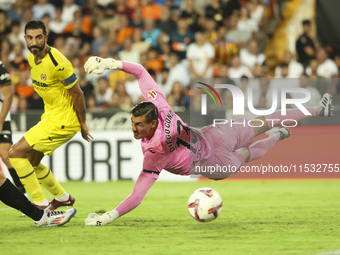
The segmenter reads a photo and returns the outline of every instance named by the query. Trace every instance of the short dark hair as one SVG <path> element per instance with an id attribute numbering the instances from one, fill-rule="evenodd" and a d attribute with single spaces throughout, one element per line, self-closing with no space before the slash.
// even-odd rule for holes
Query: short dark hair
<path id="1" fill-rule="evenodd" d="M 280 66 L 282 68 L 288 68 L 289 67 L 287 63 L 281 63 Z"/>
<path id="2" fill-rule="evenodd" d="M 302 25 L 310 25 L 311 23 L 311 21 L 307 19 L 306 19 L 302 21 Z"/>
<path id="3" fill-rule="evenodd" d="M 132 110 L 131 113 L 134 117 L 140 117 L 145 115 L 146 122 L 149 123 L 154 120 L 158 120 L 158 110 L 157 106 L 153 103 L 149 101 L 143 101 L 135 106 Z"/>
<path id="4" fill-rule="evenodd" d="M 25 33 L 26 35 L 26 31 L 30 29 L 41 29 L 43 30 L 43 34 L 45 35 L 47 34 L 46 30 L 46 26 L 45 25 L 42 21 L 38 20 L 34 20 L 30 21 L 26 24 L 25 29 Z"/>

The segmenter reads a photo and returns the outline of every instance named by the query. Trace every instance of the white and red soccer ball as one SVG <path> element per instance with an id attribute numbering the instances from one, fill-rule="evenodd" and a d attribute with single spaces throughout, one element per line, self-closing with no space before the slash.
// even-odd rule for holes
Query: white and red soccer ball
<path id="1" fill-rule="evenodd" d="M 195 190 L 193 194 L 189 197 L 188 204 L 188 209 L 191 216 L 196 220 L 202 222 L 208 222 L 216 219 L 222 210 L 222 199 L 218 192 L 210 188 L 206 187 L 207 188 L 202 188 Z"/>

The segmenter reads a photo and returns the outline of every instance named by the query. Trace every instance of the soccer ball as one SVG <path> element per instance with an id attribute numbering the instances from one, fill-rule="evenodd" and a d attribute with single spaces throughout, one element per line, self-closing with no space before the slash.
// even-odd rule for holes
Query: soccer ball
<path id="1" fill-rule="evenodd" d="M 217 216 L 221 213 L 222 209 L 222 199 L 218 193 L 218 192 L 210 188 L 206 187 L 207 188 L 202 188 L 195 190 L 193 194 L 189 197 L 188 204 L 188 210 L 191 216 L 196 220 L 200 222 L 208 222 L 213 220 L 217 218 Z"/>

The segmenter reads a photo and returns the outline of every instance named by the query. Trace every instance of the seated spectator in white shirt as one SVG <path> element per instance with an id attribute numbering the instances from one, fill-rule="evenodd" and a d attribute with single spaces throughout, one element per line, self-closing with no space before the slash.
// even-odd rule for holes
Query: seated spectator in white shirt
<path id="1" fill-rule="evenodd" d="M 213 66 L 212 64 L 215 53 L 214 49 L 212 44 L 206 41 L 207 37 L 206 33 L 202 31 L 195 32 L 195 42 L 190 44 L 188 47 L 186 56 L 188 60 L 191 73 L 191 77 L 196 78 L 211 78 L 213 75 Z"/>
<path id="2" fill-rule="evenodd" d="M 338 77 L 339 73 L 337 66 L 333 60 L 328 58 L 328 55 L 325 49 L 323 48 L 319 48 L 316 56 L 318 62 L 317 75 L 321 77 L 327 78 Z M 309 75 L 313 72 L 312 71 L 309 66 L 308 68 L 307 66 L 306 71 L 307 75 Z"/>
<path id="3" fill-rule="evenodd" d="M 77 4 L 74 4 L 74 0 L 64 0 L 63 11 L 62 10 L 62 15 L 61 17 L 64 22 L 68 23 L 73 21 L 74 17 L 74 12 L 81 9 Z"/>
<path id="4" fill-rule="evenodd" d="M 292 55 L 290 51 L 288 50 L 286 50 L 283 57 L 283 63 L 286 63 L 288 66 L 288 73 L 289 71 L 288 77 L 291 78 L 298 78 L 303 74 L 304 70 L 304 68 L 302 64 L 292 59 Z M 276 78 L 280 78 L 281 76 L 281 67 L 279 66 L 278 65 L 275 69 L 275 76 Z"/>
<path id="5" fill-rule="evenodd" d="M 256 24 L 261 24 L 262 19 L 264 11 L 264 7 L 261 2 L 261 0 L 250 0 L 250 2 L 248 6 L 250 11 L 250 15 L 251 19 L 255 20 L 258 23 Z"/>
<path id="6" fill-rule="evenodd" d="M 257 22 L 250 18 L 250 16 L 247 7 L 244 6 L 240 8 L 240 16 L 239 20 L 237 24 L 237 29 L 241 31 L 245 31 L 249 33 L 250 35 L 254 32 L 258 31 L 258 27 Z"/>
<path id="7" fill-rule="evenodd" d="M 65 21 L 63 21 L 61 17 L 62 13 L 62 7 L 58 6 L 55 9 L 55 18 L 50 23 L 50 30 L 55 33 L 58 34 L 64 33 L 63 32 L 67 24 Z"/>
<path id="8" fill-rule="evenodd" d="M 264 54 L 260 53 L 258 53 L 258 44 L 256 40 L 252 39 L 249 43 L 247 48 L 248 49 L 244 48 L 240 50 L 240 55 L 241 63 L 247 66 L 252 70 L 253 70 L 256 64 L 263 65 L 265 61 L 266 58 Z"/>
<path id="9" fill-rule="evenodd" d="M 229 77 L 232 79 L 239 79 L 243 76 L 248 76 L 246 77 L 251 78 L 253 77 L 251 72 L 250 72 L 249 68 L 244 65 L 241 65 L 241 63 L 239 55 L 234 55 L 231 59 L 231 66 L 229 69 Z M 236 83 L 238 83 L 237 81 Z"/>
<path id="10" fill-rule="evenodd" d="M 125 39 L 123 43 L 123 50 L 118 53 L 119 58 L 123 61 L 135 62 L 138 63 L 140 59 L 140 53 L 137 51 L 133 51 L 132 48 L 132 42 L 131 38 L 127 37 Z"/>
<path id="11" fill-rule="evenodd" d="M 97 104 L 102 106 L 107 107 L 109 104 L 111 100 L 113 93 L 114 93 L 111 87 L 109 87 L 108 83 L 105 77 L 99 77 L 97 81 L 98 84 L 95 90 L 96 94 L 96 100 Z"/>

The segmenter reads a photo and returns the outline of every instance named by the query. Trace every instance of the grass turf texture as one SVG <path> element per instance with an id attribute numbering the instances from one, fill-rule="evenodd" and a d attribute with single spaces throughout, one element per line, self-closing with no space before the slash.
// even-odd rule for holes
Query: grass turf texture
<path id="1" fill-rule="evenodd" d="M 100 227 L 84 227 L 84 220 L 90 212 L 104 212 L 117 206 L 132 190 L 133 182 L 122 181 L 118 182 L 96 183 L 69 182 L 62 185 L 76 198 L 75 207 L 78 211 L 76 217 L 63 227 L 45 228 L 36 228 L 33 221 L 27 217 L 20 217 L 21 213 L 0 204 L 0 253 L 4 255 L 13 254 L 103 254 L 316 254 L 320 252 L 340 249 L 339 213 L 340 209 L 339 193 L 340 189 L 340 181 L 243 181 L 221 182 L 157 183 L 153 186 L 140 206 L 128 214 L 109 225 Z M 192 219 L 187 210 L 187 201 L 193 190 L 206 186 L 216 189 L 223 198 L 223 211 L 216 220 L 208 223 L 201 223 Z"/>

